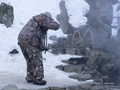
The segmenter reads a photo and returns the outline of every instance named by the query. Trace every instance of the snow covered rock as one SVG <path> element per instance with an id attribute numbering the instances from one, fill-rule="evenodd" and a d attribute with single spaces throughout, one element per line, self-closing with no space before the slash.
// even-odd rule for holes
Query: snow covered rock
<path id="1" fill-rule="evenodd" d="M 1 24 L 5 24 L 6 27 L 10 27 L 13 23 L 14 17 L 13 11 L 13 7 L 9 5 L 8 5 L 5 3 L 1 3 L 0 8 L 0 22 Z"/>
<path id="2" fill-rule="evenodd" d="M 72 27 L 72 26 L 69 22 L 69 18 L 67 10 L 65 5 L 65 1 L 61 1 L 59 5 L 60 7 L 61 12 L 58 16 L 57 14 L 57 19 L 60 23 L 60 28 L 62 29 L 63 33 L 68 34 L 75 32 L 74 31 L 74 27 Z"/>

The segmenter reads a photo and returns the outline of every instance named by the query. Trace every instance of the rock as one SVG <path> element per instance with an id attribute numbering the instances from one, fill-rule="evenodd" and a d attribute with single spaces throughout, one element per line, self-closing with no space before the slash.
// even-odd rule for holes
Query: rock
<path id="1" fill-rule="evenodd" d="M 76 49 L 74 48 L 67 48 L 65 49 L 66 53 L 67 54 L 76 55 Z"/>
<path id="2" fill-rule="evenodd" d="M 84 89 L 80 89 L 83 90 L 85 89 L 86 90 L 92 90 L 91 87 L 92 89 L 91 84 L 92 83 L 83 83 L 85 84 L 81 84 L 80 87 Z"/>
<path id="3" fill-rule="evenodd" d="M 82 88 L 79 86 L 72 86 L 70 87 L 69 87 L 65 90 L 87 90 L 83 88 Z"/>
<path id="4" fill-rule="evenodd" d="M 62 87 L 64 88 L 60 87 L 50 87 L 43 89 L 39 89 L 42 90 L 91 90 L 91 85 L 88 83 L 84 84 L 83 84 L 76 86 Z"/>
<path id="5" fill-rule="evenodd" d="M 65 66 L 64 67 L 64 71 L 67 72 L 72 72 L 81 73 L 83 65 L 67 65 Z"/>
<path id="6" fill-rule="evenodd" d="M 54 87 L 49 87 L 44 90 L 66 90 L 66 88 Z"/>
<path id="7" fill-rule="evenodd" d="M 87 73 L 88 73 L 92 75 L 92 77 L 97 77 L 95 76 L 100 77 L 102 76 L 100 75 L 104 75 L 107 76 L 111 79 L 115 76 L 116 70 L 115 71 L 115 66 L 118 66 L 114 64 L 116 63 L 115 62 L 117 61 L 117 58 L 113 55 L 109 53 L 101 52 L 103 51 L 95 50 L 87 49 L 86 53 L 87 57 L 89 57 L 88 61 L 86 63 L 87 71 L 84 72 Z"/>
<path id="8" fill-rule="evenodd" d="M 59 39 L 55 36 L 50 36 L 49 39 L 53 41 L 57 41 Z"/>
<path id="9" fill-rule="evenodd" d="M 64 63 L 70 64 L 69 63 L 69 61 L 67 60 L 60 60 Z"/>
<path id="10" fill-rule="evenodd" d="M 68 72 L 72 72 L 81 73 L 81 71 L 83 67 L 83 65 L 68 65 L 62 66 L 64 65 L 60 65 L 55 67 L 63 71 Z"/>
<path id="11" fill-rule="evenodd" d="M 59 5 L 60 7 L 61 12 L 58 16 L 57 14 L 57 20 L 58 20 L 60 24 L 60 28 L 61 28 L 64 34 L 72 34 L 75 28 L 73 27 L 72 26 L 69 22 L 68 24 L 69 18 L 68 13 L 66 8 L 65 5 L 65 1 L 61 1 Z"/>
<path id="12" fill-rule="evenodd" d="M 18 54 L 19 52 L 15 49 L 13 49 L 13 50 L 8 53 L 10 54 Z"/>
<path id="13" fill-rule="evenodd" d="M 103 65 L 101 69 L 101 71 L 102 75 L 106 75 L 113 76 L 113 72 L 114 64 L 108 64 L 110 63 Z"/>
<path id="14" fill-rule="evenodd" d="M 90 88 L 92 88 L 90 83 L 83 83 L 85 84 L 81 84 L 77 86 L 71 86 L 66 88 L 66 90 L 93 90 Z"/>
<path id="15" fill-rule="evenodd" d="M 75 65 L 86 64 L 86 63 L 88 59 L 88 57 L 83 57 L 79 58 L 71 58 L 67 61 L 69 61 L 69 64 Z"/>
<path id="16" fill-rule="evenodd" d="M 6 86 L 1 90 L 20 90 L 17 86 L 13 84 L 10 84 Z"/>
<path id="17" fill-rule="evenodd" d="M 110 85 L 108 86 L 109 85 L 105 86 L 101 85 L 95 85 L 97 86 L 93 86 L 91 90 L 120 90 L 120 87 L 118 87 Z"/>
<path id="18" fill-rule="evenodd" d="M 82 80 L 83 81 L 91 79 L 93 77 L 89 74 L 79 74 L 77 75 L 72 75 L 68 77 L 75 79 L 76 79 L 80 81 Z"/>
<path id="19" fill-rule="evenodd" d="M 109 83 L 114 83 L 110 80 L 112 79 L 107 76 L 102 76 L 101 78 L 103 81 L 103 85 L 106 85 L 104 84 L 109 85 Z"/>
<path id="20" fill-rule="evenodd" d="M 62 65 L 57 66 L 55 67 L 58 68 L 60 70 L 64 71 L 64 66 Z"/>
<path id="21" fill-rule="evenodd" d="M 8 5 L 5 3 L 1 3 L 0 8 L 0 22 L 1 24 L 5 24 L 6 27 L 10 27 L 13 23 L 14 18 L 13 7 L 9 5 Z"/>
<path id="22" fill-rule="evenodd" d="M 112 55 L 108 53 L 103 52 L 98 50 L 94 50 L 86 52 L 88 53 L 88 56 L 86 57 L 89 57 L 89 61 L 88 59 L 87 64 L 89 67 L 93 67 L 92 70 L 94 68 L 98 70 L 100 73 L 101 71 L 101 69 L 104 65 L 109 64 L 113 64 L 115 62 L 116 58 Z"/>

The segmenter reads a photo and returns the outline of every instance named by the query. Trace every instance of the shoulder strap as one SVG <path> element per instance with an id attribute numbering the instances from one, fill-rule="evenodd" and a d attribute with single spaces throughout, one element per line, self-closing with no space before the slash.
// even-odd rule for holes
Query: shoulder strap
<path id="1" fill-rule="evenodd" d="M 46 30 L 45 32 L 44 27 L 43 25 L 42 27 L 33 15 L 34 22 L 35 21 L 41 30 L 43 34 L 46 34 Z"/>
<path id="2" fill-rule="evenodd" d="M 41 26 L 37 20 L 36 20 L 34 16 L 33 17 L 34 21 L 37 23 L 41 31 L 45 36 L 46 41 L 45 44 L 46 42 L 45 46 L 47 47 L 47 33 L 44 29 L 44 26 Z M 45 50 L 45 54 L 46 52 L 48 50 Z"/>

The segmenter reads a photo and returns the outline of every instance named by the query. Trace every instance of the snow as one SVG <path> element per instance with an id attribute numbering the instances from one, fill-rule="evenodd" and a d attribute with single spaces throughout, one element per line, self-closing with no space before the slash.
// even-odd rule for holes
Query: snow
<path id="1" fill-rule="evenodd" d="M 73 0 L 75 1 L 71 0 L 63 0 L 66 1 L 66 5 L 68 13 L 68 14 L 70 17 L 69 23 L 71 23 L 74 27 L 78 27 L 82 25 L 85 25 L 87 21 L 87 18 L 84 16 L 88 13 L 89 9 L 89 5 L 87 4 L 88 3 L 83 0 Z"/>
<path id="2" fill-rule="evenodd" d="M 71 57 L 79 57 L 81 56 L 67 55 L 55 55 L 48 52 L 45 54 L 43 53 L 44 58 L 46 58 L 46 60 L 44 60 L 44 68 L 45 78 L 43 79 L 47 80 L 47 85 L 43 86 L 38 86 L 31 84 L 26 83 L 25 79 L 26 73 L 26 63 L 19 46 L 18 46 L 17 42 L 17 38 L 19 33 L 21 29 L 31 17 L 38 14 L 43 13 L 47 11 L 51 12 L 54 19 L 56 20 L 56 16 L 60 13 L 59 6 L 59 4 L 60 0 L 0 0 L 0 4 L 2 2 L 4 2 L 14 7 L 14 22 L 12 26 L 8 28 L 7 28 L 2 24 L 0 24 L 0 89 L 4 87 L 5 85 L 10 84 L 15 84 L 20 88 L 36 89 L 43 88 L 51 86 L 59 86 L 64 87 L 62 86 L 76 85 L 82 83 L 84 83 L 74 79 L 70 79 L 68 76 L 68 73 L 66 73 L 55 68 L 58 65 L 66 65 L 60 61 L 62 60 L 66 60 L 70 58 Z M 75 0 L 76 3 L 73 3 L 73 1 L 66 0 L 66 5 L 69 12 L 68 12 L 70 16 L 70 23 L 77 27 L 81 25 L 86 23 L 87 19 L 84 16 L 88 11 L 89 6 L 86 4 L 84 0 Z M 48 34 L 48 39 L 51 35 L 55 35 L 58 37 L 66 37 L 65 33 L 64 35 L 61 29 L 57 30 L 59 31 L 49 31 Z M 17 49 L 19 52 L 19 54 L 14 55 L 10 55 L 9 52 L 14 49 Z M 52 43 L 50 42 L 52 41 L 48 40 L 48 43 Z M 71 8 L 68 6 L 71 5 Z M 80 14 L 80 18 L 79 16 Z"/>
<path id="3" fill-rule="evenodd" d="M 111 25 L 116 28 L 112 28 L 112 37 L 115 37 L 117 34 L 119 26 L 118 23 L 118 17 L 120 17 L 120 11 L 117 11 L 117 6 L 118 8 L 119 4 L 118 2 L 117 4 L 113 5 L 113 17 L 112 24 Z"/>
<path id="4" fill-rule="evenodd" d="M 9 5 L 10 5 L 10 2 L 7 0 L 0 0 L 0 4 L 3 2 Z"/>

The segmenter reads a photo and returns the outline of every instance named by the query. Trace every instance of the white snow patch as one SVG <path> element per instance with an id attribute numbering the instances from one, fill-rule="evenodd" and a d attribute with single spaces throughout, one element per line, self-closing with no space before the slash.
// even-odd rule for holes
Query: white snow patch
<path id="1" fill-rule="evenodd" d="M 74 27 L 78 27 L 82 25 L 85 25 L 87 21 L 87 18 L 85 16 L 87 12 L 88 14 L 89 9 L 89 5 L 87 4 L 88 3 L 83 0 L 73 0 L 75 1 L 71 0 L 63 0 L 67 3 L 65 3 L 67 8 L 68 14 L 70 17 L 69 23 L 71 23 Z"/>
<path id="2" fill-rule="evenodd" d="M 9 0 L 0 0 L 0 5 L 1 3 L 5 3 L 9 5 L 10 5 L 10 4 Z"/>

